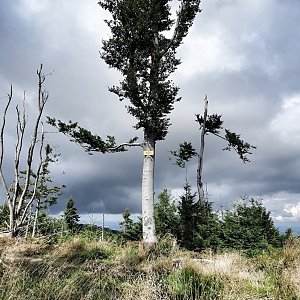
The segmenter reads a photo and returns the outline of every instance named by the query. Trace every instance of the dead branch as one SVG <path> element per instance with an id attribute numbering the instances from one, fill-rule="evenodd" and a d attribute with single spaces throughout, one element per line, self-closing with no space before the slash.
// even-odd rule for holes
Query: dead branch
<path id="1" fill-rule="evenodd" d="M 3 166 L 4 148 L 4 131 L 5 129 L 7 112 L 12 100 L 13 96 L 13 89 L 12 84 L 10 88 L 10 93 L 6 96 L 8 96 L 8 100 L 4 110 L 3 116 L 3 120 L 1 129 L 0 138 L 0 175 L 3 187 L 4 187 L 5 194 L 5 198 L 9 197 L 9 189 L 6 180 L 4 176 L 3 170 Z"/>

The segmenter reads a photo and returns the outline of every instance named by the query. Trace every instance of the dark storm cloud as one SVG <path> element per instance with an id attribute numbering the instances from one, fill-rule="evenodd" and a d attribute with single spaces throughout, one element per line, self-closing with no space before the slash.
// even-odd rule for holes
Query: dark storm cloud
<path id="1" fill-rule="evenodd" d="M 175 84 L 179 85 L 182 101 L 175 104 L 175 109 L 170 115 L 172 125 L 165 141 L 157 143 L 156 172 L 156 197 L 164 186 L 171 188 L 176 196 L 180 195 L 186 174 L 185 170 L 175 167 L 169 160 L 169 151 L 177 148 L 179 143 L 185 140 L 192 141 L 195 147 L 199 147 L 199 132 L 194 114 L 203 112 L 203 96 L 208 95 L 210 113 L 222 114 L 225 127 L 237 132 L 244 139 L 257 147 L 250 158 L 251 163 L 244 165 L 235 153 L 222 151 L 226 144 L 212 136 L 207 136 L 203 174 L 211 198 L 217 208 L 221 205 L 230 205 L 242 195 L 261 196 L 281 225 L 297 219 L 300 192 L 299 177 L 300 128 L 295 121 L 300 111 L 300 37 L 299 18 L 300 6 L 299 1 L 273 1 L 212 0 L 202 2 L 203 12 L 199 14 L 194 26 L 178 52 L 183 62 L 173 76 Z M 47 80 L 46 85 L 50 92 L 50 98 L 45 114 L 66 121 L 71 119 L 101 135 L 116 135 L 118 141 L 123 142 L 136 135 L 142 138 L 142 133 L 134 131 L 135 120 L 127 114 L 124 103 L 108 92 L 107 88 L 120 80 L 120 76 L 115 70 L 109 69 L 99 57 L 102 39 L 108 38 L 108 31 L 103 21 L 105 15 L 94 1 L 75 1 L 71 4 L 60 1 L 23 0 L 19 1 L 1 1 L 0 6 L 0 98 L 7 93 L 12 82 L 21 95 L 25 88 L 31 96 L 35 93 L 35 70 L 42 61 L 47 71 L 55 71 Z M 131 149 L 125 154 L 88 156 L 80 147 L 69 142 L 66 137 L 51 133 L 47 138 L 61 153 L 60 162 L 52 168 L 52 174 L 56 182 L 67 185 L 63 201 L 54 208 L 56 214 L 63 209 L 66 198 L 73 196 L 81 213 L 121 213 L 127 206 L 133 212 L 140 213 L 140 195 L 142 164 L 142 154 L 140 149 Z M 197 164 L 195 160 L 189 164 L 187 174 L 194 189 Z"/>

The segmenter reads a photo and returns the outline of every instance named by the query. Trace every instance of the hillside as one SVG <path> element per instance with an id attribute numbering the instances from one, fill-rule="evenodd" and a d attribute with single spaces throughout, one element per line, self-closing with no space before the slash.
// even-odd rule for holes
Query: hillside
<path id="1" fill-rule="evenodd" d="M 173 238 L 169 237 L 161 240 L 155 248 L 147 251 L 136 242 L 121 244 L 113 240 L 100 241 L 89 235 L 66 236 L 51 240 L 44 239 L 28 241 L 4 238 L 0 239 L 0 299 L 31 300 L 62 299 L 66 300 L 77 299 L 143 299 L 147 300 L 170 299 L 247 299 L 251 300 L 266 299 L 300 299 L 300 244 L 298 239 L 292 239 L 284 247 L 265 254 L 250 258 L 238 252 L 227 252 L 215 254 L 209 252 L 199 253 L 180 250 Z"/>

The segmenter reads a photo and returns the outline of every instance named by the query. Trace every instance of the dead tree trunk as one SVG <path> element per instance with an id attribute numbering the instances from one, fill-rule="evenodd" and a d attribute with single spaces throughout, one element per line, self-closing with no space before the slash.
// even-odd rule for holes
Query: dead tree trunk
<path id="1" fill-rule="evenodd" d="M 205 142 L 206 126 L 208 103 L 207 96 L 205 96 L 204 103 L 204 111 L 202 127 L 200 141 L 200 149 L 198 159 L 197 178 L 197 186 L 199 198 L 200 203 L 202 204 L 205 202 L 204 187 L 203 189 L 202 174 L 203 164 L 204 154 Z M 199 119 L 199 117 L 197 114 L 197 118 L 200 125 Z"/>
<path id="2" fill-rule="evenodd" d="M 41 119 L 44 107 L 48 99 L 48 92 L 43 87 L 46 77 L 43 72 L 43 66 L 42 63 L 37 71 L 38 81 L 38 93 L 37 100 L 38 112 L 34 124 L 34 128 L 31 137 L 31 142 L 28 149 L 24 149 L 24 139 L 27 122 L 27 119 L 25 109 L 25 100 L 26 96 L 24 92 L 23 107 L 22 112 L 20 111 L 18 106 L 16 106 L 17 119 L 16 132 L 16 138 L 15 155 L 13 167 L 14 171 L 14 179 L 12 183 L 8 185 L 6 177 L 3 171 L 4 145 L 4 136 L 6 124 L 7 113 L 13 98 L 13 90 L 12 86 L 10 92 L 8 95 L 8 100 L 3 115 L 3 120 L 0 135 L 0 175 L 5 195 L 5 200 L 9 209 L 9 229 L 11 237 L 17 236 L 20 230 L 25 226 L 29 211 L 31 205 L 35 199 L 40 173 L 42 169 L 43 162 L 41 154 L 43 150 L 44 140 L 44 132 L 40 133 L 42 123 Z M 32 165 L 34 158 L 35 149 L 39 144 L 40 148 L 40 154 L 35 178 L 32 177 L 33 169 Z M 26 170 L 24 178 L 21 179 L 20 172 L 20 165 L 22 158 L 22 154 L 25 151 L 27 157 L 26 162 Z M 29 192 L 29 188 L 33 180 L 33 189 Z"/>

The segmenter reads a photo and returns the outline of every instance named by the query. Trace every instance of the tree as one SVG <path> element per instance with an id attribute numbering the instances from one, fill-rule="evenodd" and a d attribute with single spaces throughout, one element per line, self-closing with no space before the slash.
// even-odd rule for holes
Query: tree
<path id="1" fill-rule="evenodd" d="M 57 219 L 50 216 L 45 212 L 47 211 L 40 210 L 38 213 L 37 218 L 37 222 L 38 226 L 36 228 L 36 234 L 43 236 L 55 235 L 56 234 L 61 233 L 63 222 L 61 219 Z"/>
<path id="2" fill-rule="evenodd" d="M 203 116 L 199 114 L 196 114 L 196 121 L 199 125 L 200 135 L 200 147 L 198 153 L 193 147 L 191 142 L 184 142 L 179 145 L 179 150 L 174 151 L 170 151 L 172 155 L 176 158 L 175 164 L 181 167 L 185 167 L 185 165 L 190 159 L 194 157 L 198 157 L 197 178 L 197 186 L 199 201 L 204 202 L 206 201 L 203 186 L 202 174 L 203 166 L 205 143 L 205 135 L 212 134 L 224 140 L 228 143 L 226 147 L 222 150 L 229 150 L 234 149 L 239 156 L 240 159 L 245 163 L 250 161 L 247 155 L 252 154 L 250 149 L 256 149 L 256 147 L 241 139 L 239 134 L 232 132 L 228 129 L 224 129 L 226 135 L 222 136 L 219 131 L 222 130 L 223 120 L 220 118 L 223 116 L 216 114 L 208 115 L 208 100 L 206 95 L 204 101 L 204 111 Z"/>
<path id="3" fill-rule="evenodd" d="M 197 213 L 197 220 L 196 218 L 197 223 L 196 232 L 194 238 L 194 250 L 200 251 L 209 248 L 215 252 L 223 246 L 222 236 L 221 234 L 222 230 L 220 221 L 217 216 L 212 209 L 212 202 L 206 201 L 202 202 L 198 200 L 195 205 L 196 206 L 195 210 Z"/>
<path id="4" fill-rule="evenodd" d="M 176 237 L 179 233 L 179 219 L 178 210 L 173 197 L 166 187 L 158 196 L 158 203 L 155 204 L 154 211 L 156 231 L 161 237 L 167 234 L 171 234 Z"/>
<path id="5" fill-rule="evenodd" d="M 52 180 L 50 176 L 49 164 L 57 161 L 58 154 L 53 154 L 53 150 L 48 143 L 45 148 L 45 158 L 40 175 L 38 181 L 37 185 L 37 189 L 35 197 L 36 199 L 36 203 L 34 219 L 32 231 L 32 237 L 34 237 L 37 229 L 38 223 L 39 215 L 43 215 L 40 213 L 47 208 L 57 203 L 58 197 L 62 194 L 62 190 L 65 186 L 64 185 L 60 186 L 51 186 Z M 33 174 L 33 177 L 36 178 L 36 174 Z"/>
<path id="6" fill-rule="evenodd" d="M 43 87 L 47 75 L 43 74 L 43 67 L 42 63 L 37 71 L 38 81 L 37 106 L 38 112 L 34 119 L 33 130 L 28 148 L 26 148 L 26 131 L 28 121 L 25 110 L 25 105 L 26 95 L 24 91 L 23 106 L 21 110 L 17 104 L 16 109 L 17 118 L 16 125 L 16 142 L 14 154 L 14 161 L 12 169 L 14 176 L 13 182 L 9 183 L 10 178 L 3 170 L 3 164 L 5 151 L 4 135 L 6 127 L 7 114 L 13 99 L 13 90 L 12 86 L 8 95 L 8 99 L 3 114 L 3 120 L 0 132 L 0 176 L 5 196 L 5 201 L 9 210 L 9 230 L 12 237 L 16 236 L 25 225 L 28 220 L 28 216 L 31 205 L 36 198 L 38 184 L 41 172 L 46 161 L 45 154 L 46 148 L 44 148 L 45 138 L 42 121 L 41 120 L 44 108 L 49 96 L 47 91 Z M 23 157 L 24 151 L 26 156 L 25 162 L 26 166 L 25 173 L 21 177 L 20 167 Z M 37 161 L 34 172 L 34 161 Z M 34 151 L 38 148 L 38 154 Z M 32 174 L 35 174 L 35 178 L 33 178 Z"/>
<path id="7" fill-rule="evenodd" d="M 58 198 L 62 193 L 62 189 L 66 186 L 52 186 L 52 179 L 50 175 L 49 164 L 58 161 L 58 154 L 53 154 L 53 149 L 48 143 L 44 148 L 45 157 L 44 157 L 40 172 L 39 177 L 32 171 L 31 174 L 31 178 L 29 182 L 29 186 L 27 194 L 27 198 L 31 199 L 33 195 L 33 192 L 35 192 L 34 201 L 32 202 L 28 213 L 27 222 L 26 237 L 28 233 L 30 228 L 32 227 L 32 237 L 34 237 L 37 229 L 39 216 L 42 211 L 53 205 L 57 203 Z M 20 178 L 24 180 L 26 175 L 26 170 L 24 171 L 20 171 Z M 19 189 L 23 189 L 22 185 Z"/>
<path id="8" fill-rule="evenodd" d="M 120 222 L 120 227 L 121 225 L 122 230 L 124 233 L 128 230 L 131 229 L 132 225 L 133 225 L 133 221 L 130 217 L 130 212 L 128 208 L 126 208 L 122 215 L 123 219 L 124 220 Z"/>
<path id="9" fill-rule="evenodd" d="M 192 192 L 190 184 L 186 182 L 183 195 L 180 197 L 179 208 L 178 206 L 180 221 L 180 233 L 179 238 L 181 246 L 182 246 L 190 250 L 200 251 L 209 248 L 215 251 L 221 246 L 222 242 L 220 238 L 221 234 L 221 228 L 219 220 L 212 211 L 212 205 L 209 201 L 202 202 L 197 200 L 197 194 Z"/>
<path id="10" fill-rule="evenodd" d="M 261 250 L 267 249 L 271 246 L 276 247 L 281 245 L 282 241 L 278 230 L 274 225 L 273 221 L 270 214 L 262 204 L 262 200 L 253 198 L 249 199 L 247 198 L 242 198 L 242 202 L 237 203 L 232 211 L 228 211 L 225 215 L 224 219 L 223 232 L 226 247 L 242 250 L 252 250 L 256 249 Z"/>
<path id="11" fill-rule="evenodd" d="M 111 14 L 112 20 L 105 20 L 112 34 L 108 40 L 104 41 L 101 56 L 109 66 L 121 72 L 123 79 L 118 86 L 114 86 L 109 90 L 116 94 L 121 101 L 127 99 L 130 103 L 127 107 L 128 112 L 137 119 L 136 129 L 142 129 L 144 134 L 144 141 L 136 144 L 137 139 L 133 139 L 129 143 L 125 143 L 113 148 L 115 150 L 124 150 L 124 146 L 142 146 L 144 156 L 142 182 L 142 199 L 143 237 L 144 243 L 149 245 L 157 243 L 154 220 L 154 167 L 156 142 L 164 139 L 167 134 L 170 123 L 167 115 L 173 110 L 175 101 L 181 100 L 177 96 L 179 88 L 173 84 L 169 77 L 176 69 L 180 62 L 176 57 L 176 52 L 193 23 L 196 15 L 199 10 L 200 0 L 181 0 L 176 22 L 171 19 L 171 11 L 170 0 L 100 0 L 99 5 Z M 104 152 L 112 150 L 107 142 L 85 130 L 76 123 L 67 124 L 50 118 L 50 123 L 57 126 L 62 132 L 69 134 L 78 144 L 85 144 L 86 149 Z M 168 38 L 165 34 L 173 30 L 172 38 Z M 109 140 L 114 145 L 114 139 Z"/>
<path id="12" fill-rule="evenodd" d="M 67 226 L 67 228 L 70 232 L 74 233 L 77 230 L 78 226 L 78 222 L 80 219 L 80 217 L 78 213 L 76 208 L 74 207 L 75 203 L 75 200 L 72 198 L 70 198 L 67 203 L 66 207 L 64 211 L 63 218 Z"/>
<path id="13" fill-rule="evenodd" d="M 139 220 L 136 222 L 134 222 L 130 217 L 130 212 L 128 208 L 126 208 L 122 215 L 123 217 L 123 221 L 120 222 L 120 225 L 122 229 L 122 236 L 125 240 L 126 241 L 137 241 L 141 240 L 142 236 L 142 223 L 140 217 Z"/>
<path id="14" fill-rule="evenodd" d="M 186 182 L 183 195 L 180 196 L 179 207 L 178 206 L 179 211 L 180 223 L 180 244 L 186 248 L 190 250 L 194 250 L 194 240 L 196 229 L 198 224 L 197 220 L 196 197 L 196 193 L 192 193 L 190 184 Z"/>

